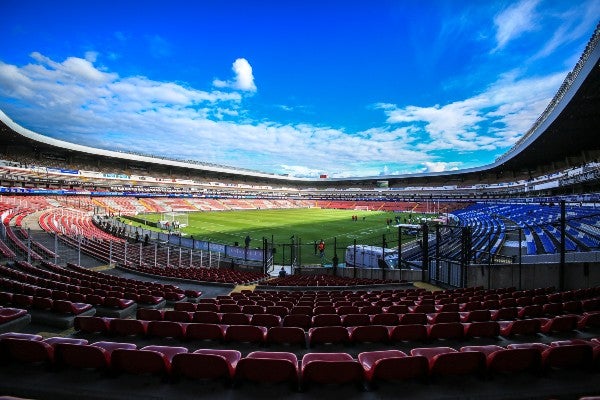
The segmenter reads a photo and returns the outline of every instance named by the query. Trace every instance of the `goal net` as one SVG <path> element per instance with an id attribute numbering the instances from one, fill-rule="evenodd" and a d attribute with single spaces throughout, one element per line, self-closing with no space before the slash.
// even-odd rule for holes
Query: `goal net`
<path id="1" fill-rule="evenodd" d="M 368 211 L 370 210 L 369 206 L 356 206 L 355 205 L 354 210 L 361 211 Z"/>
<path id="2" fill-rule="evenodd" d="M 175 231 L 188 225 L 188 213 L 167 212 L 162 214 L 161 219 L 158 223 L 158 225 L 161 229 L 165 229 L 171 231 Z"/>

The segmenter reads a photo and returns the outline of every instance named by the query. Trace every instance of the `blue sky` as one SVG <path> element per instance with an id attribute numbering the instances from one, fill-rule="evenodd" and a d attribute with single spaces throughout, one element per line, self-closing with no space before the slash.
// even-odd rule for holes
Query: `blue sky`
<path id="1" fill-rule="evenodd" d="M 0 108 L 19 124 L 47 136 L 107 149 L 131 151 L 202 161 L 302 177 L 373 176 L 459 169 L 489 164 L 509 148 L 535 122 L 579 57 L 597 25 L 600 14 L 600 0 L 446 1 L 240 1 L 48 1 L 2 0 L 0 7 Z"/>

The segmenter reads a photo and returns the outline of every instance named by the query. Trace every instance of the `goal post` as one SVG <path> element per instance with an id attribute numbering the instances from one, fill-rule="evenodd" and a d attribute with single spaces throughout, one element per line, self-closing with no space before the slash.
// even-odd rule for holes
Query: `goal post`
<path id="1" fill-rule="evenodd" d="M 188 214 L 179 212 L 166 212 L 161 214 L 161 219 L 158 223 L 158 225 L 161 229 L 174 230 L 178 230 L 181 228 L 188 226 Z"/>
<path id="2" fill-rule="evenodd" d="M 354 210 L 359 211 L 370 211 L 370 210 L 369 206 L 356 206 L 355 205 Z"/>

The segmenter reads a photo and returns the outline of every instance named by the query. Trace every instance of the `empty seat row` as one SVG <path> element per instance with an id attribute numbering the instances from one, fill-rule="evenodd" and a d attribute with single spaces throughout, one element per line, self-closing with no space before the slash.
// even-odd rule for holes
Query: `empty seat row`
<path id="1" fill-rule="evenodd" d="M 21 294 L 15 294 L 4 292 L 0 292 L 0 304 L 5 305 L 11 305 L 16 308 L 46 311 L 53 311 L 62 314 L 68 314 L 77 315 L 92 309 L 92 305 L 88 303 L 75 302 L 67 300 L 54 300 L 51 298 L 25 295 Z"/>
<path id="2" fill-rule="evenodd" d="M 192 312 L 196 311 L 231 312 L 239 312 L 250 314 L 273 313 L 282 316 L 289 314 L 304 314 L 308 315 L 331 314 L 343 315 L 348 314 L 363 314 L 392 313 L 398 314 L 411 313 L 422 313 L 433 314 L 443 312 L 474 312 L 478 311 L 482 314 L 490 313 L 489 319 L 499 319 L 496 315 L 500 309 L 516 310 L 510 319 L 552 316 L 567 314 L 580 314 L 584 312 L 600 311 L 600 299 L 590 299 L 583 301 L 570 301 L 562 303 L 555 303 L 519 305 L 512 298 L 502 302 L 492 300 L 483 302 L 451 303 L 437 305 L 431 304 L 412 304 L 412 301 L 401 301 L 397 302 L 385 301 L 370 302 L 366 301 L 343 302 L 303 302 L 279 301 L 276 305 L 274 301 L 242 299 L 237 301 L 229 299 L 203 299 L 199 303 L 179 302 L 174 305 L 175 310 Z M 401 304 L 405 302 L 411 304 Z"/>
<path id="3" fill-rule="evenodd" d="M 349 314 L 340 316 L 336 314 L 321 314 L 313 316 L 302 314 L 292 314 L 283 316 L 272 314 L 218 313 L 210 311 L 198 311 L 194 312 L 171 310 L 138 309 L 137 318 L 142 320 L 169 321 L 189 323 L 190 322 L 220 324 L 253 325 L 270 327 L 275 326 L 293 326 L 302 328 L 306 330 L 312 327 L 327 326 L 345 326 L 384 325 L 389 326 L 415 324 L 428 325 L 443 323 L 459 323 L 488 322 L 495 317 L 500 317 L 499 323 L 504 327 L 531 324 L 530 319 L 517 320 L 512 317 L 516 311 L 508 309 L 499 310 L 493 314 L 488 311 L 478 310 L 465 313 L 442 312 L 428 315 L 420 313 L 399 314 L 383 313 L 373 315 L 361 314 Z M 596 326 L 600 325 L 600 312 L 586 313 L 582 316 L 574 315 L 561 315 L 550 318 L 537 318 L 540 323 L 534 322 L 536 331 L 546 333 L 554 331 L 566 331 Z M 517 321 L 525 321 L 515 324 L 509 324 Z"/>
<path id="4" fill-rule="evenodd" d="M 2 334 L 0 338 L 0 350 L 4 360 L 25 363 L 42 363 L 64 367 L 110 370 L 116 373 L 145 374 L 157 374 L 171 377 L 212 380 L 219 379 L 272 383 L 285 382 L 292 384 L 331 383 L 370 382 L 415 379 L 443 376 L 502 374 L 510 373 L 519 374 L 529 371 L 550 371 L 556 369 L 576 369 L 591 370 L 598 367 L 600 343 L 597 339 L 554 342 L 550 344 L 532 343 L 513 344 L 505 348 L 495 345 L 462 347 L 458 350 L 448 347 L 413 348 L 409 354 L 396 350 L 361 352 L 355 360 L 349 353 L 306 353 L 299 362 L 295 353 L 255 351 L 243 358 L 238 350 L 218 349 L 200 349 L 190 353 L 186 347 L 150 345 L 139 349 L 134 343 L 98 342 L 90 344 L 85 339 L 53 338 L 42 340 L 41 336 L 20 334 Z"/>
<path id="5" fill-rule="evenodd" d="M 27 314 L 27 311 L 23 309 L 14 308 L 6 307 L 0 307 L 0 324 L 2 324 L 13 320 L 21 317 L 22 316 Z"/>
<path id="6" fill-rule="evenodd" d="M 170 321 L 151 321 L 98 317 L 76 317 L 75 322 L 75 329 L 83 333 L 97 333 L 127 336 L 132 335 L 193 340 L 219 340 L 239 342 L 308 344 L 312 346 L 319 344 L 331 343 L 390 342 L 441 340 L 461 340 L 477 337 L 496 337 L 500 336 L 511 337 L 515 335 L 534 335 L 538 333 L 551 333 L 570 331 L 576 327 L 577 319 L 559 316 L 542 324 L 541 320 L 522 320 L 510 322 L 506 325 L 493 321 L 466 323 L 440 323 L 428 325 L 412 324 L 391 326 L 371 325 L 347 327 L 339 326 L 310 327 L 306 333 L 301 327 L 242 325 L 228 325 L 208 323 L 186 323 Z"/>

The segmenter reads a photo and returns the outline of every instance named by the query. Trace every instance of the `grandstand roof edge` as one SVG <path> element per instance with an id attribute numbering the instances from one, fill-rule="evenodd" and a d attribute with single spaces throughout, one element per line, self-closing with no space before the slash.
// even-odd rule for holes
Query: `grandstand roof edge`
<path id="1" fill-rule="evenodd" d="M 190 169 L 205 170 L 214 172 L 238 175 L 242 174 L 261 178 L 265 178 L 279 180 L 308 180 L 300 178 L 259 172 L 253 172 L 246 170 L 242 171 L 231 168 L 222 168 L 214 166 L 200 165 L 167 159 L 155 158 L 148 156 L 125 153 L 86 146 L 48 137 L 24 127 L 13 121 L 7 114 L 0 110 L 0 120 L 15 132 L 29 139 L 49 145 L 63 148 L 69 150 L 125 160 L 152 163 Z"/>

